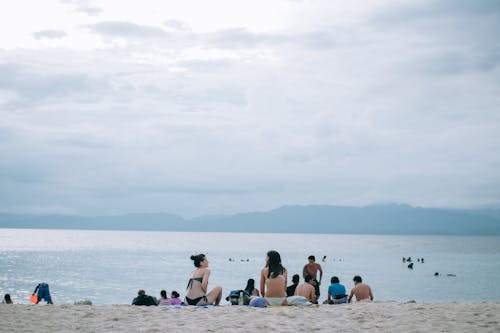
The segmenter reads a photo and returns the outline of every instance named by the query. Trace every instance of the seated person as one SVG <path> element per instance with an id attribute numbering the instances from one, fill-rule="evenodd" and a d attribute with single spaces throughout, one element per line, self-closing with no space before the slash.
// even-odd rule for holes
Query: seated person
<path id="1" fill-rule="evenodd" d="M 327 297 L 328 304 L 338 304 L 345 303 L 347 302 L 347 298 L 345 286 L 341 285 L 339 280 L 337 276 L 335 276 L 331 278 L 331 284 L 328 289 L 328 299 Z"/>
<path id="2" fill-rule="evenodd" d="M 316 303 L 316 294 L 311 275 L 306 275 L 305 278 L 305 282 L 297 286 L 296 290 L 295 291 L 295 296 L 301 296 L 305 297 L 308 301 L 312 303 Z"/>
<path id="3" fill-rule="evenodd" d="M 145 294 L 145 290 L 142 290 L 142 289 L 138 291 L 138 296 L 132 301 L 132 305 L 143 306 L 149 306 L 153 305 L 156 306 L 157 304 L 156 300 L 151 296 Z"/>
<path id="4" fill-rule="evenodd" d="M 5 294 L 4 296 L 4 300 L 0 303 L 3 304 L 13 304 L 10 294 Z"/>
<path id="5" fill-rule="evenodd" d="M 259 289 L 255 288 L 255 280 L 251 278 L 249 280 L 248 278 L 247 284 L 244 290 L 243 291 L 243 304 L 245 305 L 249 305 L 250 299 L 252 296 L 256 296 L 259 297 L 260 295 Z"/>
<path id="6" fill-rule="evenodd" d="M 167 297 L 167 294 L 165 290 L 161 290 L 160 295 L 161 295 L 159 300 L 158 303 L 159 306 L 163 306 L 172 305 L 171 301 L 172 300 Z"/>
<path id="7" fill-rule="evenodd" d="M 287 287 L 286 292 L 287 296 L 294 296 L 297 285 L 298 287 L 300 277 L 299 276 L 298 274 L 294 274 L 292 278 L 292 282 L 293 284 Z"/>
<path id="8" fill-rule="evenodd" d="M 172 291 L 171 296 L 171 305 L 184 305 L 184 304 L 180 298 L 180 296 L 178 292 L 176 291 Z"/>
<path id="9" fill-rule="evenodd" d="M 351 291 L 348 298 L 348 302 L 350 303 L 352 299 L 353 296 L 356 296 L 356 300 L 358 301 L 369 300 L 373 300 L 373 295 L 370 286 L 367 285 L 362 283 L 362 278 L 359 276 L 354 276 L 353 280 L 355 285 L 355 286 Z"/>
<path id="10" fill-rule="evenodd" d="M 208 286 L 210 274 L 209 262 L 205 254 L 200 254 L 196 255 L 192 255 L 191 258 L 196 269 L 192 272 L 188 282 L 186 295 L 185 296 L 186 303 L 189 305 L 219 305 L 222 295 L 222 288 L 218 285 L 209 292 L 208 291 Z"/>
<path id="11" fill-rule="evenodd" d="M 267 251 L 266 262 L 266 266 L 261 270 L 260 289 L 260 294 L 266 298 L 267 304 L 273 306 L 288 305 L 286 297 L 287 271 L 281 264 L 281 256 L 276 250 Z"/>
<path id="12" fill-rule="evenodd" d="M 256 288 L 255 287 L 255 280 L 253 279 L 248 279 L 247 284 L 244 290 L 245 294 L 250 297 L 253 296 L 260 296 L 259 290 Z"/>

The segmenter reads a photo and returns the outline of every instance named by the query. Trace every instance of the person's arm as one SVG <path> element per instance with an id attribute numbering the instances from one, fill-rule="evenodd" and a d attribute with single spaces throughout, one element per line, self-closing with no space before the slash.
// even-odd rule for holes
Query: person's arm
<path id="1" fill-rule="evenodd" d="M 319 283 L 321 284 L 322 279 L 323 275 L 323 271 L 321 265 L 318 264 L 319 268 L 320 276 Z"/>
<path id="2" fill-rule="evenodd" d="M 348 299 L 348 303 L 350 303 L 352 299 L 354 293 L 354 289 L 353 288 L 350 292 Z"/>
<path id="3" fill-rule="evenodd" d="M 208 287 L 208 283 L 210 274 L 210 270 L 205 268 L 201 285 L 201 287 L 205 294 L 207 293 Z"/>
<path id="4" fill-rule="evenodd" d="M 374 301 L 372 300 L 374 299 L 371 288 L 369 288 L 369 292 L 370 300 Z"/>
<path id="5" fill-rule="evenodd" d="M 328 293 L 327 300 L 330 301 L 331 301 L 332 296 L 330 292 L 330 288 L 328 288 Z"/>
<path id="6" fill-rule="evenodd" d="M 284 292 L 286 296 L 287 284 L 287 271 L 285 270 L 283 274 L 285 282 L 284 285 Z"/>
<path id="7" fill-rule="evenodd" d="M 263 296 L 261 297 L 265 297 L 265 280 L 266 278 L 265 273 L 265 269 L 262 269 L 261 271 L 260 288 L 260 294 Z"/>
<path id="8" fill-rule="evenodd" d="M 308 275 L 307 266 L 306 264 L 303 268 L 303 278 L 307 277 L 305 276 Z"/>
<path id="9" fill-rule="evenodd" d="M 40 284 L 38 284 L 35 289 L 33 293 L 34 294 L 36 294 L 39 288 Z"/>

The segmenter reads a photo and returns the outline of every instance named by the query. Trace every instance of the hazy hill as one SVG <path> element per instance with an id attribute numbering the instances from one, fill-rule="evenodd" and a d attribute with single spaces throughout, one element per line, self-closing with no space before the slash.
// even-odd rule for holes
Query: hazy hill
<path id="1" fill-rule="evenodd" d="M 426 234 L 443 235 L 500 235 L 500 218 L 497 210 L 460 210 L 411 207 L 407 205 L 386 205 L 362 207 L 332 206 L 318 206 L 285 206 L 266 212 L 253 212 L 222 216 L 208 216 L 191 219 L 185 219 L 177 215 L 163 213 L 151 214 L 131 214 L 116 216 L 83 217 L 79 216 L 0 214 L 0 228 L 82 229 L 111 230 L 158 230 L 181 231 L 253 232 L 284 233 L 323 233 L 354 234 L 405 234 L 422 235 Z"/>

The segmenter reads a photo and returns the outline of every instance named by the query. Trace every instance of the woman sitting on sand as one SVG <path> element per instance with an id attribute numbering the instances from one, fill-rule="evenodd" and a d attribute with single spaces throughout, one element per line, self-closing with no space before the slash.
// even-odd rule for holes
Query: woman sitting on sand
<path id="1" fill-rule="evenodd" d="M 244 290 L 245 294 L 249 297 L 254 296 L 260 296 L 259 290 L 256 288 L 255 287 L 255 280 L 253 279 L 248 279 L 247 284 Z"/>
<path id="2" fill-rule="evenodd" d="M 266 299 L 270 305 L 287 305 L 286 297 L 287 275 L 286 269 L 282 266 L 280 254 L 276 251 L 272 250 L 267 253 L 266 262 L 266 266 L 261 270 L 260 291 L 261 293 Z"/>
<path id="3" fill-rule="evenodd" d="M 187 288 L 187 293 L 185 297 L 186 303 L 189 305 L 202 305 L 213 304 L 218 305 L 220 302 L 222 294 L 222 288 L 218 286 L 216 287 L 208 293 L 207 292 L 208 282 L 210 274 L 210 270 L 208 268 L 209 263 L 208 260 L 204 254 L 190 256 L 193 261 L 196 268 L 191 274 Z"/>

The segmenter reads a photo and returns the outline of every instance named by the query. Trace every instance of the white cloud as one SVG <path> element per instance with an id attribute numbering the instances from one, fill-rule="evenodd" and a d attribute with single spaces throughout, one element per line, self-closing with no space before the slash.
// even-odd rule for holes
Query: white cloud
<path id="1" fill-rule="evenodd" d="M 272 25 L 267 12 L 260 27 L 253 18 L 238 22 L 220 12 L 220 22 L 206 21 L 182 6 L 146 15 L 147 9 L 160 8 L 157 3 L 147 1 L 140 9 L 128 4 L 117 10 L 111 2 L 103 1 L 97 17 L 69 11 L 74 23 L 59 22 L 65 38 L 50 38 L 45 34 L 28 46 L 9 41 L 9 47 L 0 51 L 0 155 L 9 157 L 0 161 L 0 210 L 17 211 L 55 210 L 87 214 L 115 213 L 133 211 L 166 211 L 188 215 L 268 209 L 285 204 L 364 204 L 395 201 L 419 205 L 464 207 L 500 203 L 498 167 L 500 163 L 498 125 L 499 47 L 491 41 L 498 30 L 498 9 L 480 1 L 473 9 L 469 3 L 457 3 L 458 8 L 449 8 L 449 2 L 379 3 L 363 7 L 335 2 L 273 2 L 270 13 L 284 12 L 278 24 Z M 47 26 L 31 23 L 30 36 L 47 30 Z M 267 8 L 255 2 L 249 16 L 256 17 Z M 231 4 L 228 11 L 239 17 L 243 14 Z M 96 4 L 72 2 L 71 6 Z"/>

